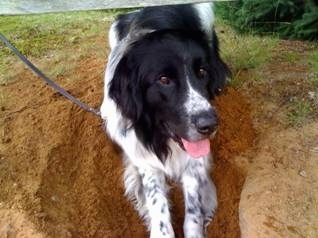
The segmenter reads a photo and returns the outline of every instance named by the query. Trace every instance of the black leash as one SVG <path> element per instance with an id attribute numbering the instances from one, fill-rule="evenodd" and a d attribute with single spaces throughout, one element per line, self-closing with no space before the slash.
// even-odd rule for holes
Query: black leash
<path id="1" fill-rule="evenodd" d="M 26 65 L 38 76 L 42 79 L 50 86 L 62 95 L 67 98 L 72 102 L 74 103 L 83 109 L 94 114 L 99 117 L 101 117 L 100 111 L 94 108 L 90 107 L 73 96 L 64 89 L 58 85 L 52 80 L 48 77 L 42 72 L 33 64 L 16 48 L 12 45 L 4 35 L 0 32 L 0 38 L 3 43 L 17 56 L 18 56 L 21 61 Z"/>

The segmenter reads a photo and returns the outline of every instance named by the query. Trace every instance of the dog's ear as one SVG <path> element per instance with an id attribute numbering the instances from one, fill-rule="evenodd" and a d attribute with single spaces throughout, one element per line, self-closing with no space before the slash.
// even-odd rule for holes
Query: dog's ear
<path id="1" fill-rule="evenodd" d="M 209 91 L 210 95 L 212 98 L 220 93 L 224 87 L 226 83 L 227 78 L 231 78 L 231 73 L 227 65 L 224 63 L 219 54 L 219 46 L 218 39 L 215 32 L 213 32 L 213 40 L 210 46 L 211 50 L 210 63 L 210 73 L 211 79 L 209 83 Z"/>
<path id="2" fill-rule="evenodd" d="M 142 95 L 140 90 L 138 77 L 137 75 L 136 68 L 129 64 L 127 57 L 124 56 L 118 63 L 113 76 L 109 84 L 109 94 L 110 98 L 114 100 L 120 109 L 123 116 L 129 119 L 134 123 L 139 119 L 142 113 L 143 106 L 142 101 Z"/>

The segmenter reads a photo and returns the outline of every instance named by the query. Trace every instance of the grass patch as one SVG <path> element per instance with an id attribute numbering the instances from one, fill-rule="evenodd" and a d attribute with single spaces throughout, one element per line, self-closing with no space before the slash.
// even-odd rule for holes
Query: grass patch
<path id="1" fill-rule="evenodd" d="M 278 38 L 274 36 L 268 37 L 264 37 L 249 35 L 239 35 L 228 25 L 221 19 L 217 18 L 216 21 L 216 27 L 217 33 L 220 43 L 220 50 L 221 55 L 225 62 L 229 64 L 232 72 L 232 78 L 230 82 L 230 85 L 236 88 L 240 88 L 246 80 L 251 80 L 257 82 L 261 81 L 264 79 L 259 72 L 264 66 L 273 56 L 275 47 L 280 43 Z"/>
<path id="2" fill-rule="evenodd" d="M 290 51 L 286 51 L 288 52 L 282 52 L 281 58 L 283 58 L 281 59 L 285 61 L 283 62 L 294 63 L 298 61 L 301 60 L 301 57 L 298 52 Z"/>
<path id="3" fill-rule="evenodd" d="M 309 56 L 308 65 L 309 63 L 310 70 L 312 73 L 310 79 L 310 80 L 312 84 L 316 89 L 317 94 L 318 92 L 318 50 L 314 50 Z"/>
<path id="4" fill-rule="evenodd" d="M 314 88 L 315 86 L 316 89 L 317 94 L 318 92 L 318 73 L 313 73 L 311 77 L 310 76 L 310 80 Z"/>
<path id="5" fill-rule="evenodd" d="M 238 35 L 228 26 L 227 26 L 222 20 L 218 19 L 216 24 L 221 47 L 220 46 L 222 56 L 224 57 L 225 61 L 230 63 L 234 68 L 234 72 L 243 69 L 255 69 L 261 66 L 269 60 L 273 54 L 273 49 L 277 46 L 279 39 L 275 37 L 261 37 L 249 35 Z"/>
<path id="6" fill-rule="evenodd" d="M 48 55 L 52 58 L 51 51 L 54 54 L 53 59 L 60 52 L 71 57 L 76 57 L 83 53 L 82 49 L 88 48 L 92 43 L 89 37 L 96 37 L 96 35 L 105 36 L 106 39 L 108 24 L 114 19 L 116 15 L 122 12 L 122 10 L 119 11 L 109 10 L 103 11 L 84 11 L 78 12 L 56 13 L 32 15 L 10 16 L 0 16 L 0 28 L 2 33 L 25 55 L 29 58 L 33 58 L 42 59 Z M 13 78 L 16 73 L 12 68 L 19 60 L 12 54 L 10 50 L 0 43 L 0 67 L 1 83 Z M 51 71 L 56 72 L 57 76 L 61 75 L 65 73 L 62 66 L 57 66 L 57 69 L 52 69 L 56 66 L 52 66 Z M 107 45 L 105 41 L 105 46 L 103 51 L 105 51 Z M 99 48 L 97 52 L 102 51 Z"/>
<path id="7" fill-rule="evenodd" d="M 230 52 L 228 52 L 228 57 L 235 57 L 231 59 L 235 61 L 237 67 L 241 69 L 247 68 L 248 69 L 253 68 L 253 69 L 257 68 L 262 65 L 271 58 L 272 54 L 272 50 L 277 42 L 276 39 L 268 38 L 263 38 L 247 36 L 243 36 L 239 41 L 235 36 L 229 44 L 233 46 L 229 48 Z"/>
<path id="8" fill-rule="evenodd" d="M 304 99 L 300 99 L 294 98 L 290 103 L 288 106 L 288 120 L 290 125 L 293 126 L 300 126 L 307 122 L 310 117 L 311 113 L 312 115 L 313 109 L 311 103 Z"/>
<path id="9" fill-rule="evenodd" d="M 309 58 L 308 63 L 312 72 L 316 72 L 317 74 L 318 70 L 318 50 L 316 50 L 312 52 L 309 56 Z"/>
<path id="10" fill-rule="evenodd" d="M 10 16 L 0 16 L 0 29 L 15 46 L 24 54 L 28 56 L 33 56 L 37 57 L 42 55 L 46 51 L 59 49 L 71 46 L 78 43 L 80 38 L 85 38 L 98 33 L 105 23 L 113 18 L 114 14 L 107 11 L 97 11 L 93 12 L 80 12 L 62 13 L 48 14 L 32 15 Z M 6 49 L 1 51 L 0 58 L 10 55 L 9 51 Z M 106 27 L 105 29 L 105 35 L 106 33 Z"/>
<path id="11" fill-rule="evenodd" d="M 310 54 L 308 60 L 308 64 L 310 68 L 311 73 L 310 76 L 310 80 L 313 86 L 313 87 L 317 88 L 316 93 L 318 93 L 318 50 L 316 50 L 311 53 Z"/>

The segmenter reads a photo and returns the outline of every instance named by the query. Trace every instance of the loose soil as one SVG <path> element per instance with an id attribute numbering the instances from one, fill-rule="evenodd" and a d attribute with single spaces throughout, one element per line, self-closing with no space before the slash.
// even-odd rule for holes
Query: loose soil
<path id="1" fill-rule="evenodd" d="M 17 66 L 16 80 L 1 85 L 1 92 L 6 96 L 6 100 L 1 101 L 0 148 L 0 237 L 147 237 L 147 231 L 131 205 L 124 196 L 124 191 L 122 178 L 123 170 L 120 148 L 113 144 L 105 134 L 102 123 L 97 117 L 82 110 L 55 92 L 21 66 Z M 282 99 L 269 94 L 275 94 L 275 86 L 283 83 L 272 75 L 274 79 L 251 86 L 247 82 L 241 90 L 228 87 L 220 97 L 214 102 L 220 115 L 221 126 L 216 138 L 212 141 L 214 164 L 211 174 L 217 186 L 219 206 L 215 217 L 208 230 L 208 238 L 232 238 L 241 237 L 317 237 L 317 174 L 317 145 L 318 125 L 312 120 L 305 128 L 291 128 L 282 123 L 276 123 L 282 120 L 280 112 L 276 117 L 275 113 L 281 106 Z M 74 70 L 74 74 L 79 80 L 69 82 L 66 87 L 73 95 L 95 107 L 99 107 L 102 100 L 104 59 L 93 54 L 89 57 L 80 60 Z M 171 198 L 173 218 L 177 237 L 182 237 L 183 201 L 180 189 L 172 183 Z M 298 161 L 290 161 L 294 153 L 301 157 Z M 62 76 L 56 80 L 62 84 L 67 80 Z M 266 74 L 282 74 L 273 70 Z M 270 86 L 274 91 L 265 91 Z M 303 226 L 296 224 L 298 219 Z"/>

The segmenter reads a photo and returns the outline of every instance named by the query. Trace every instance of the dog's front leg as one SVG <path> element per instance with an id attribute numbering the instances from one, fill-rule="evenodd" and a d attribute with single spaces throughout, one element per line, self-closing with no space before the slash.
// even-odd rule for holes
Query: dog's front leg
<path id="1" fill-rule="evenodd" d="M 182 181 L 183 191 L 185 199 L 185 213 L 184 230 L 184 234 L 186 238 L 201 238 L 205 237 L 206 228 L 212 218 L 217 205 L 216 194 L 214 185 L 209 177 L 208 168 L 209 165 L 205 159 L 192 159 L 184 172 L 182 176 Z"/>
<path id="2" fill-rule="evenodd" d="M 139 169 L 142 179 L 143 187 L 146 200 L 146 205 L 148 210 L 149 220 L 150 237 L 153 238 L 174 238 L 174 232 L 172 227 L 171 222 L 169 207 L 167 196 L 167 186 L 165 180 L 164 174 L 160 171 L 155 169 L 149 168 Z"/>

